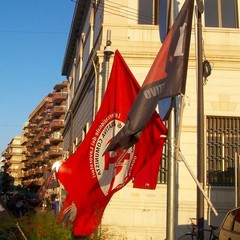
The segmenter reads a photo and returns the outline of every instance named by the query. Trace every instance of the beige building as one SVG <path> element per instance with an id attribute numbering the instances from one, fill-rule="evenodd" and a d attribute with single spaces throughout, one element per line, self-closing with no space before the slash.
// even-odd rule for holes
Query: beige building
<path id="1" fill-rule="evenodd" d="M 65 123 L 63 134 L 65 151 L 71 154 L 81 142 L 94 118 L 99 107 L 106 87 L 113 58 L 110 51 L 103 51 L 110 48 L 119 50 L 138 81 L 142 83 L 161 45 L 159 38 L 158 15 L 158 1 L 131 0 L 109 1 L 84 1 L 77 1 L 74 13 L 63 65 L 62 74 L 67 77 L 69 87 Z M 203 185 L 204 191 L 217 210 L 218 216 L 213 213 L 206 201 L 204 203 L 204 221 L 205 225 L 211 224 L 219 226 L 226 211 L 235 205 L 234 171 L 235 167 L 234 163 L 240 149 L 240 106 L 239 95 L 240 49 L 239 44 L 240 40 L 239 20 L 240 0 L 224 1 L 217 1 L 205 0 L 205 11 L 202 16 L 203 46 L 203 60 L 209 60 L 212 70 L 211 75 L 204 82 L 204 181 Z M 166 238 L 167 198 L 167 157 L 163 155 L 163 160 L 160 172 L 159 183 L 156 190 L 151 191 L 147 190 L 133 189 L 131 184 L 125 187 L 114 195 L 107 208 L 104 215 L 102 225 L 115 230 L 128 239 L 146 240 L 147 239 L 162 240 Z M 184 111 L 181 135 L 181 150 L 193 173 L 197 176 L 197 96 L 195 24 L 196 20 L 194 16 L 192 31 L 188 73 L 186 91 L 186 103 Z M 177 238 L 186 231 L 191 217 L 196 217 L 197 201 L 196 184 L 184 163 L 180 161 L 174 163 L 177 171 L 175 192 L 176 196 L 175 210 L 175 234 Z M 180 0 L 178 6 L 180 9 L 184 1 Z"/>
<path id="2" fill-rule="evenodd" d="M 22 176 L 22 162 L 23 158 L 22 153 L 21 136 L 15 136 L 8 145 L 6 149 L 3 154 L 3 155 L 5 158 L 5 170 L 9 175 L 11 180 L 10 185 L 13 187 L 21 186 Z"/>

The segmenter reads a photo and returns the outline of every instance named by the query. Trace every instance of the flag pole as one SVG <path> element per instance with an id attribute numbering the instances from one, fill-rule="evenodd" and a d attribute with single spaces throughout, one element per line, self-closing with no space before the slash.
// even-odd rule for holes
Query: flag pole
<path id="1" fill-rule="evenodd" d="M 204 185 L 204 106 L 203 85 L 203 79 L 202 64 L 203 60 L 202 51 L 202 23 L 201 16 L 204 10 L 203 4 L 203 0 L 197 0 L 197 5 L 195 10 L 197 20 L 196 21 L 196 52 L 197 74 L 197 177 L 198 181 L 203 189 Z M 200 189 L 201 188 L 197 188 L 197 214 L 196 212 L 198 231 L 198 240 L 203 240 L 204 238 L 204 197 Z"/>
<path id="2" fill-rule="evenodd" d="M 169 240 L 175 240 L 175 229 L 176 221 L 175 217 L 176 207 L 176 169 L 175 158 L 176 154 L 175 143 L 176 138 L 175 129 L 176 129 L 175 122 L 175 97 L 173 100 L 173 106 L 169 117 L 168 124 L 168 168 L 167 189 L 167 215 L 166 228 L 167 230 L 166 235 L 166 239 Z"/>
<path id="3" fill-rule="evenodd" d="M 166 233 L 166 239 L 169 240 L 175 240 L 176 218 L 175 219 L 176 207 L 176 161 L 175 163 L 176 155 L 176 147 L 175 149 L 176 143 L 176 97 L 174 97 L 172 101 L 172 107 L 168 121 L 168 167 L 167 190 L 167 210 Z M 175 5 L 176 0 L 170 0 L 170 21 L 169 25 L 170 27 L 173 23 L 175 18 L 175 9 L 176 3 Z"/>

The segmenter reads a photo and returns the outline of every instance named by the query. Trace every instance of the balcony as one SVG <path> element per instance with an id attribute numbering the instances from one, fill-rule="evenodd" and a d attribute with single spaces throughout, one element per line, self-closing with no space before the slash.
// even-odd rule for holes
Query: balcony
<path id="1" fill-rule="evenodd" d="M 45 139 L 43 142 L 43 148 L 46 149 L 50 144 L 50 143 L 49 139 Z"/>
<path id="2" fill-rule="evenodd" d="M 49 123 L 50 122 L 45 119 L 43 119 L 39 124 L 39 128 L 43 128 L 45 126 L 49 124 Z"/>
<path id="3" fill-rule="evenodd" d="M 53 104 L 52 102 L 47 102 L 46 105 L 46 109 L 48 110 L 44 111 L 47 113 L 50 108 L 52 108 Z"/>
<path id="4" fill-rule="evenodd" d="M 38 136 L 39 139 L 44 139 L 46 134 L 45 135 L 45 131 L 41 131 L 39 135 Z"/>
<path id="5" fill-rule="evenodd" d="M 38 124 L 43 118 L 43 116 L 42 115 L 38 115 L 39 116 L 36 116 L 35 120 Z"/>
<path id="6" fill-rule="evenodd" d="M 28 128 L 25 128 L 24 131 L 24 136 L 27 137 L 28 137 L 28 136 L 30 132 Z"/>
<path id="7" fill-rule="evenodd" d="M 23 179 L 25 177 L 27 177 L 27 172 L 24 171 L 22 174 Z"/>
<path id="8" fill-rule="evenodd" d="M 41 128 L 39 126 L 37 127 L 33 130 L 33 133 L 38 134 L 41 130 Z"/>
<path id="9" fill-rule="evenodd" d="M 46 160 L 49 158 L 49 152 L 47 151 L 46 150 L 43 154 L 43 159 Z"/>
<path id="10" fill-rule="evenodd" d="M 45 121 L 49 121 L 48 122 L 52 121 L 53 117 L 50 111 L 49 113 L 47 113 L 45 117 Z"/>
<path id="11" fill-rule="evenodd" d="M 37 124 L 35 123 L 29 123 L 28 127 L 31 128 L 33 128 L 37 126 Z"/>
<path id="12" fill-rule="evenodd" d="M 51 147 L 48 152 L 50 158 L 51 157 L 55 157 L 63 155 L 62 154 L 63 149 L 61 148 L 55 147 Z"/>
<path id="13" fill-rule="evenodd" d="M 35 134 L 34 135 L 31 131 L 28 136 L 30 138 L 34 138 Z"/>
<path id="14" fill-rule="evenodd" d="M 37 167 L 35 171 L 36 174 L 39 174 L 43 172 L 42 167 L 42 166 L 38 167 Z"/>
<path id="15" fill-rule="evenodd" d="M 28 171 L 28 175 L 32 175 L 35 174 L 35 170 L 33 169 L 32 169 Z"/>
<path id="16" fill-rule="evenodd" d="M 57 143 L 63 141 L 63 140 L 62 136 L 60 132 L 55 132 L 52 134 L 51 135 L 49 139 L 50 142 L 53 143 Z"/>
<path id="17" fill-rule="evenodd" d="M 52 99 L 54 104 L 58 104 L 57 103 L 59 104 L 64 101 L 65 101 L 67 97 L 67 93 L 65 92 L 56 92 L 54 93 L 53 94 L 53 98 Z"/>
<path id="18" fill-rule="evenodd" d="M 32 160 L 27 160 L 25 163 L 25 168 L 29 169 L 30 168 L 31 168 L 32 161 L 31 163 Z"/>
<path id="19" fill-rule="evenodd" d="M 34 159 L 35 164 L 36 163 L 40 163 L 44 161 L 44 157 L 41 155 L 37 157 Z"/>
<path id="20" fill-rule="evenodd" d="M 64 120 L 62 119 L 54 119 L 50 124 L 50 126 L 49 124 L 50 129 L 54 130 L 55 129 L 63 128 L 64 126 Z"/>
<path id="21" fill-rule="evenodd" d="M 21 145 L 25 145 L 27 143 L 28 139 L 24 134 L 21 139 Z"/>
<path id="22" fill-rule="evenodd" d="M 43 143 L 45 142 L 41 141 L 37 146 L 37 149 L 40 151 L 44 150 L 44 144 Z"/>
<path id="23" fill-rule="evenodd" d="M 8 166 L 12 165 L 12 162 L 13 161 L 9 160 L 5 162 L 5 166 L 10 167 Z"/>
<path id="24" fill-rule="evenodd" d="M 60 91 L 62 89 L 67 88 L 67 81 L 63 81 L 62 83 L 58 83 L 54 86 L 54 90 L 56 91 Z"/>
<path id="25" fill-rule="evenodd" d="M 12 156 L 12 154 L 7 152 L 8 153 L 4 153 L 5 160 L 6 158 L 7 160 L 11 158 Z"/>
<path id="26" fill-rule="evenodd" d="M 51 110 L 51 115 L 55 117 L 55 116 L 59 116 L 65 113 L 65 106 L 54 106 Z"/>
<path id="27" fill-rule="evenodd" d="M 39 136 L 35 136 L 32 140 L 34 145 L 37 145 L 40 141 L 41 140 L 37 137 Z"/>

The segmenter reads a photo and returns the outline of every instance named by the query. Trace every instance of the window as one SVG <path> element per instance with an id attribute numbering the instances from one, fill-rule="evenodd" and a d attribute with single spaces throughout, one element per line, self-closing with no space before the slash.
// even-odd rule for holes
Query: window
<path id="1" fill-rule="evenodd" d="M 233 186 L 235 181 L 234 176 L 234 167 L 236 155 L 240 153 L 240 118 L 236 117 L 227 117 L 207 116 L 207 183 L 210 185 L 229 186 Z"/>
<path id="2" fill-rule="evenodd" d="M 208 27 L 233 28 L 238 28 L 237 0 L 205 0 L 205 26 Z"/>
<path id="3" fill-rule="evenodd" d="M 159 4 L 159 0 L 139 0 L 139 12 L 138 23 L 140 24 L 153 25 L 157 25 L 158 23 L 158 18 Z"/>
<path id="4" fill-rule="evenodd" d="M 82 142 L 83 140 L 86 136 L 88 132 L 90 127 L 89 122 L 87 122 L 85 126 L 82 130 Z"/>

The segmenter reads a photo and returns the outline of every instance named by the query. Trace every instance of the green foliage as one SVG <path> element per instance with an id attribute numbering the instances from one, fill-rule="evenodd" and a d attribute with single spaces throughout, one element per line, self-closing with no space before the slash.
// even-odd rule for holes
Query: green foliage
<path id="1" fill-rule="evenodd" d="M 57 223 L 57 217 L 51 212 L 38 212 L 37 214 L 22 218 L 18 219 L 12 218 L 7 221 L 2 221 L 0 225 L 0 240 L 4 239 L 5 240 L 24 240 L 24 235 L 27 240 L 70 240 L 74 239 L 72 233 L 72 225 L 66 226 L 62 224 Z M 100 227 L 98 231 L 85 239 L 86 240 L 128 240 L 125 238 L 115 231 L 104 227 Z"/>
<path id="2" fill-rule="evenodd" d="M 128 239 L 124 237 L 120 234 L 113 230 L 109 229 L 105 227 L 101 227 L 98 232 L 98 233 L 94 234 L 96 235 L 89 239 L 92 240 L 126 240 Z"/>
<path id="3" fill-rule="evenodd" d="M 67 227 L 57 223 L 56 218 L 56 216 L 50 213 L 48 213 L 43 212 L 37 214 L 33 217 L 27 218 L 18 223 L 19 224 L 27 239 L 30 240 L 52 240 L 56 239 L 61 240 L 68 240 L 72 239 L 71 231 L 72 227 Z"/>

